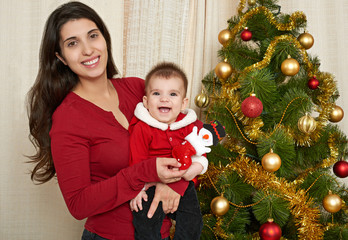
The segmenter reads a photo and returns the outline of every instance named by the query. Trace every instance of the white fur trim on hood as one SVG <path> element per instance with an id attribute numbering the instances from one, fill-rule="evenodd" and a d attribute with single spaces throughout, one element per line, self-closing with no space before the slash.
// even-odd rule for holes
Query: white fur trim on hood
<path id="1" fill-rule="evenodd" d="M 142 102 L 141 102 L 137 104 L 137 105 L 134 113 L 137 118 L 152 127 L 154 127 L 164 131 L 168 129 L 168 124 L 164 123 L 161 122 L 152 117 L 148 111 L 144 106 Z M 186 126 L 196 121 L 197 120 L 197 116 L 194 110 L 190 109 L 185 109 L 182 113 L 186 114 L 186 116 L 181 120 L 177 122 L 170 124 L 170 130 L 176 130 Z"/>

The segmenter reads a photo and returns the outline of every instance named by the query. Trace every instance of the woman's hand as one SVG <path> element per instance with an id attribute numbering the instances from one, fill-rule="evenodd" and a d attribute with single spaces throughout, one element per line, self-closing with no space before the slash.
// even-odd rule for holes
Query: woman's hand
<path id="1" fill-rule="evenodd" d="M 170 183 L 174 182 L 179 181 L 186 171 L 187 170 L 176 170 L 182 165 L 174 158 L 157 158 L 156 160 L 156 164 L 157 172 L 159 179 L 164 183 Z"/>
<path id="2" fill-rule="evenodd" d="M 165 214 L 169 213 L 173 213 L 177 210 L 180 200 L 180 195 L 165 184 L 161 183 L 157 183 L 156 186 L 155 195 L 147 215 L 149 219 L 150 218 L 151 218 L 156 210 L 160 201 L 162 201 L 162 207 Z"/>

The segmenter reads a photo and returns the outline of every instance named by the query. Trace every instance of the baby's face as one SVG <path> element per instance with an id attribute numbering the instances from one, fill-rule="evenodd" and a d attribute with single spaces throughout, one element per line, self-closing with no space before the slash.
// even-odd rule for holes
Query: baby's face
<path id="1" fill-rule="evenodd" d="M 144 105 L 148 110 L 151 116 L 157 120 L 164 123 L 170 124 L 174 122 L 181 111 L 185 109 L 188 102 L 188 100 L 185 96 L 185 92 L 183 80 L 178 77 L 174 76 L 169 78 L 159 77 L 155 77 L 151 78 L 146 91 L 146 96 L 143 97 L 143 101 Z"/>

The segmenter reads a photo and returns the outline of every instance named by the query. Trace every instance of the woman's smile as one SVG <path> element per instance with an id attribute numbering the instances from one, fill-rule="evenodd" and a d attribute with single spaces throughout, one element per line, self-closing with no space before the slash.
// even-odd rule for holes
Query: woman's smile
<path id="1" fill-rule="evenodd" d="M 91 68 L 96 66 L 99 61 L 100 57 L 99 56 L 97 57 L 90 59 L 92 60 L 87 60 L 81 63 L 84 65 L 88 67 L 92 67 Z"/>

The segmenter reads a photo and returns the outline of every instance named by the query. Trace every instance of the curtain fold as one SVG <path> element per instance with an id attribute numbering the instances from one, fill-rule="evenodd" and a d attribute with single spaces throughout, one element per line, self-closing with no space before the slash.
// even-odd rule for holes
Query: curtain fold
<path id="1" fill-rule="evenodd" d="M 200 92 L 202 88 L 201 81 L 205 75 L 211 71 L 219 61 L 217 53 L 221 46 L 218 40 L 218 33 L 222 30 L 228 27 L 227 20 L 236 13 L 236 7 L 238 3 L 237 1 L 223 0 L 216 1 L 212 0 L 191 0 L 190 3 L 189 25 L 187 27 L 187 36 L 185 44 L 184 67 L 186 73 L 191 81 L 190 80 L 188 91 L 188 96 L 190 100 L 190 104 L 189 107 L 194 109 L 198 113 L 200 113 L 200 109 L 194 104 L 194 99 Z"/>
<path id="2" fill-rule="evenodd" d="M 123 51 L 124 58 L 123 71 L 123 75 L 128 76 L 135 76 L 145 78 L 147 72 L 157 63 L 161 61 L 171 61 L 182 67 L 185 42 L 186 30 L 188 17 L 189 1 L 187 0 L 176 1 L 152 0 L 125 0 L 125 24 L 127 27 L 124 34 L 124 41 L 125 45 Z"/>

